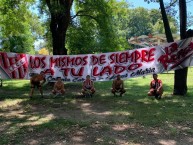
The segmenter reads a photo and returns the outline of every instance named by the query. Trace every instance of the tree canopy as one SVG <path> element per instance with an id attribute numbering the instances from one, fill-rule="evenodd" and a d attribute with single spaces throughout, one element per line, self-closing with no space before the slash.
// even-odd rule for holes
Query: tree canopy
<path id="1" fill-rule="evenodd" d="M 3 51 L 17 52 L 19 53 L 23 52 L 30 53 L 34 54 L 34 42 L 37 37 L 43 34 L 43 28 L 39 19 L 37 15 L 32 12 L 29 8 L 34 4 L 33 0 L 20 1 L 12 0 L 1 0 L 0 3 L 0 19 L 1 17 L 0 24 L 0 28 L 1 30 L 0 35 L 1 43 L 1 47 L 0 49 Z"/>
<path id="2" fill-rule="evenodd" d="M 129 37 L 159 33 L 164 33 L 164 27 L 161 15 L 160 10 L 156 9 L 149 10 L 144 8 L 138 8 L 132 9 L 129 3 L 124 0 L 120 1 L 114 0 L 59 0 L 45 0 L 41 1 L 37 0 L 23 0 L 19 1 L 7 0 L 2 0 L 0 3 L 0 19 L 1 17 L 0 25 L 1 51 L 21 52 L 34 53 L 34 42 L 40 38 L 45 40 L 44 46 L 50 51 L 53 51 L 53 54 L 78 54 L 95 53 L 124 50 L 132 48 L 127 41 Z M 172 33 L 177 33 L 179 25 L 178 27 L 177 21 L 173 15 L 168 14 L 168 17 Z M 36 12 L 39 8 L 40 13 Z"/>

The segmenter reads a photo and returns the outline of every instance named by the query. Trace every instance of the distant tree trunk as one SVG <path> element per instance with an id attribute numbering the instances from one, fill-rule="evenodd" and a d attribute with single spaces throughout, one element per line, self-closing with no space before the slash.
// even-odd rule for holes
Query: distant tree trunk
<path id="1" fill-rule="evenodd" d="M 46 3 L 49 9 L 51 15 L 50 30 L 51 28 L 53 46 L 53 55 L 66 55 L 67 53 L 67 49 L 65 48 L 66 34 L 67 30 L 71 20 L 71 17 L 70 12 L 73 1 L 74 0 L 46 0 Z"/>
<path id="2" fill-rule="evenodd" d="M 176 95 L 185 95 L 187 92 L 187 77 L 188 69 L 187 67 L 182 69 L 176 70 L 175 69 L 174 82 L 174 87 L 173 94 Z M 180 22 L 180 35 L 181 39 L 185 39 L 186 38 L 187 18 L 187 13 L 186 0 L 179 0 L 179 6 Z"/>

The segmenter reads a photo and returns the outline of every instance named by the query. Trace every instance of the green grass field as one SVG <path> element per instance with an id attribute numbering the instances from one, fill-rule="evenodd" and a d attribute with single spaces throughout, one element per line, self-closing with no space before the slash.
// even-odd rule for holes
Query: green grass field
<path id="1" fill-rule="evenodd" d="M 164 86 L 164 93 L 162 99 L 158 100 L 150 98 L 146 95 L 149 88 L 149 84 L 152 79 L 152 76 L 141 77 L 125 80 L 125 87 L 127 92 L 121 97 L 114 97 L 110 92 L 112 82 L 99 82 L 95 83 L 96 93 L 93 98 L 76 98 L 79 94 L 81 90 L 81 83 L 66 83 L 65 85 L 67 92 L 65 97 L 59 97 L 55 98 L 47 95 L 45 99 L 40 98 L 38 90 L 36 90 L 33 99 L 29 100 L 28 96 L 30 89 L 29 80 L 8 80 L 3 82 L 3 87 L 0 87 L 0 145 L 7 144 L 19 145 L 34 144 L 53 144 L 63 144 L 68 145 L 75 144 L 79 145 L 82 144 L 90 145 L 94 144 L 101 145 L 115 144 L 134 145 L 193 145 L 193 68 L 190 67 L 188 77 L 188 92 L 186 96 L 172 96 L 174 76 L 172 73 L 160 74 L 159 77 L 163 82 Z M 52 88 L 48 86 L 44 86 L 44 93 L 48 95 Z"/>

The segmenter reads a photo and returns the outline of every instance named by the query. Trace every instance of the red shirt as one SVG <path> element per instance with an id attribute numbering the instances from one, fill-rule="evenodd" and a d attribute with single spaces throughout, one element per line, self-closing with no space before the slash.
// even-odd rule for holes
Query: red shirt
<path id="1" fill-rule="evenodd" d="M 152 80 L 150 84 L 150 88 L 157 89 L 162 85 L 162 81 L 158 79 L 156 80 Z"/>

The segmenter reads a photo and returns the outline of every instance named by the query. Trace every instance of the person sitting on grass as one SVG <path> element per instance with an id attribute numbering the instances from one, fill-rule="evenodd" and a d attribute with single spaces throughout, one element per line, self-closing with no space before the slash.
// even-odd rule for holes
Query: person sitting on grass
<path id="1" fill-rule="evenodd" d="M 157 74 L 153 74 L 153 79 L 150 83 L 150 89 L 148 93 L 148 96 L 155 96 L 156 99 L 161 99 L 161 97 L 163 93 L 163 89 L 162 82 L 159 78 L 158 80 L 158 75 Z"/>
<path id="2" fill-rule="evenodd" d="M 64 95 L 65 91 L 64 87 L 64 83 L 62 82 L 61 77 L 57 77 L 57 81 L 55 82 L 54 87 L 52 91 L 53 94 L 57 95 L 61 94 Z"/>
<path id="3" fill-rule="evenodd" d="M 30 78 L 31 90 L 29 96 L 31 99 L 34 91 L 35 86 L 36 87 L 39 89 L 42 99 L 43 97 L 43 93 L 42 86 L 46 81 L 44 72 L 39 73 L 41 74 L 36 74 Z"/>
<path id="4" fill-rule="evenodd" d="M 94 84 L 92 80 L 90 79 L 90 75 L 88 75 L 87 74 L 86 79 L 83 83 L 82 88 L 82 93 L 84 97 L 86 94 L 86 93 L 90 92 L 88 93 L 92 96 L 95 92 Z"/>
<path id="5" fill-rule="evenodd" d="M 120 93 L 120 97 L 121 96 L 127 91 L 124 89 L 124 83 L 122 79 L 121 81 L 121 76 L 119 75 L 117 75 L 117 78 L 113 81 L 112 86 L 112 90 L 111 91 L 114 95 L 115 97 L 116 92 Z"/>

